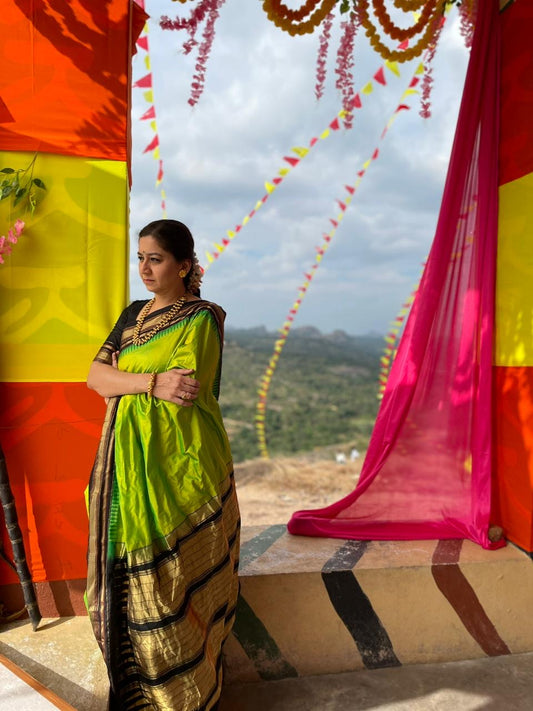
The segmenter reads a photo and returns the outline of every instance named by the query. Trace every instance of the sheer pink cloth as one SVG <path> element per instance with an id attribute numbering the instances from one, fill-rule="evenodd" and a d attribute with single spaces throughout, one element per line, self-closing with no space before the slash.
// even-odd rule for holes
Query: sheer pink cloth
<path id="1" fill-rule="evenodd" d="M 353 493 L 326 508 L 295 512 L 287 527 L 292 534 L 360 539 L 426 539 L 469 538 L 485 547 L 493 547 L 488 538 L 491 497 L 491 411 L 493 323 L 497 221 L 497 171 L 499 59 L 499 21 L 497 0 L 478 3 L 478 17 L 453 148 L 435 237 L 419 289 L 395 359 L 358 484 Z"/>

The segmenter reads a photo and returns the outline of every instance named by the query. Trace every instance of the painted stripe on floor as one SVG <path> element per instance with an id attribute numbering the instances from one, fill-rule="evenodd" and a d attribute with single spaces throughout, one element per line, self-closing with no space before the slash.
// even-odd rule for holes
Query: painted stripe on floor
<path id="1" fill-rule="evenodd" d="M 440 540 L 437 545 L 432 558 L 432 574 L 436 584 L 456 613 L 467 630 L 487 655 L 496 656 L 510 654 L 510 650 L 499 634 L 485 611 L 474 590 L 458 565 L 463 540 Z"/>
<path id="2" fill-rule="evenodd" d="M 59 708 L 63 711 L 76 711 L 73 707 L 39 682 L 5 656 L 0 654 L 0 707 L 17 709 L 17 711 L 46 711 Z"/>
<path id="3" fill-rule="evenodd" d="M 391 641 L 372 605 L 353 574 L 352 570 L 371 543 L 367 541 L 347 541 L 325 565 L 322 570 L 322 578 L 334 608 L 355 642 L 365 667 L 372 669 L 401 665 L 394 652 Z"/>
<path id="4" fill-rule="evenodd" d="M 242 570 L 248 565 L 253 562 L 267 551 L 286 531 L 286 524 L 278 524 L 268 527 L 259 534 L 241 545 L 240 558 L 240 569 Z"/>
<path id="5" fill-rule="evenodd" d="M 233 628 L 233 633 L 247 655 L 253 663 L 256 670 L 263 680 L 274 680 L 298 676 L 296 669 L 288 662 L 284 658 L 274 639 L 270 635 L 265 626 L 241 594 L 238 600 L 235 622 Z"/>

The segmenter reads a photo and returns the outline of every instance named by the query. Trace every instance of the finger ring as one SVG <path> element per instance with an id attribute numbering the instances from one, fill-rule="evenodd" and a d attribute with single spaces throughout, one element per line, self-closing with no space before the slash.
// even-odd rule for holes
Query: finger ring
<path id="1" fill-rule="evenodd" d="M 189 398 L 189 395 L 186 391 L 181 397 L 181 399 L 186 400 L 190 399 Z"/>

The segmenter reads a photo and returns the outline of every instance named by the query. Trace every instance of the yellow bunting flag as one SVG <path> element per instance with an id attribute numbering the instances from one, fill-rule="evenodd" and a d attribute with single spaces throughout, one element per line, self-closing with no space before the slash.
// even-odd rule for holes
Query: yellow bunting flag
<path id="1" fill-rule="evenodd" d="M 400 76 L 400 72 L 399 70 L 398 63 L 394 61 L 386 60 L 385 62 L 385 66 L 398 77 Z"/>
<path id="2" fill-rule="evenodd" d="M 229 230 L 228 229 L 226 233 L 229 238 L 229 239 L 233 239 L 235 236 L 235 232 Z"/>
<path id="3" fill-rule="evenodd" d="M 207 262 L 210 263 L 212 263 L 214 260 L 210 253 L 206 250 L 205 253 Z"/>
<path id="4" fill-rule="evenodd" d="M 150 122 L 150 126 L 154 132 L 157 132 L 157 123 L 155 119 L 151 121 Z"/>
<path id="5" fill-rule="evenodd" d="M 266 190 L 268 194 L 271 194 L 275 189 L 275 185 L 272 184 L 268 182 L 265 182 L 264 185 Z"/>
<path id="6" fill-rule="evenodd" d="M 147 103 L 153 103 L 153 90 L 151 89 L 148 90 L 143 92 L 143 96 Z"/>
<path id="7" fill-rule="evenodd" d="M 309 150 L 308 148 L 302 147 L 293 147 L 291 150 L 295 153 L 301 158 L 303 158 L 308 154 Z"/>
<path id="8" fill-rule="evenodd" d="M 330 135 L 330 131 L 329 129 L 325 129 L 320 135 L 320 139 L 324 139 L 328 137 Z"/>
<path id="9" fill-rule="evenodd" d="M 420 62 L 415 72 L 415 75 L 419 75 L 424 74 L 425 70 L 425 68 L 423 62 Z"/>
<path id="10" fill-rule="evenodd" d="M 362 93 L 367 95 L 373 92 L 373 86 L 372 82 L 368 82 L 362 89 Z"/>
<path id="11" fill-rule="evenodd" d="M 148 70 L 152 69 L 151 68 L 151 64 L 150 57 L 147 53 L 144 58 L 144 62 L 147 69 Z"/>

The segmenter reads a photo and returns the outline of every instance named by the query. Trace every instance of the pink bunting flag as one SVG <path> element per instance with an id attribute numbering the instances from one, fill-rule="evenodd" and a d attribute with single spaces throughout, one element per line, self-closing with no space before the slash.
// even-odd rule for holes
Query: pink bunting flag
<path id="1" fill-rule="evenodd" d="M 283 178 L 279 177 L 275 177 L 277 178 L 273 178 L 272 181 L 275 185 L 279 185 L 283 180 Z"/>
<path id="2" fill-rule="evenodd" d="M 379 67 L 381 68 L 375 73 L 373 78 L 379 83 L 383 85 L 386 85 L 386 80 L 383 67 Z"/>
<path id="3" fill-rule="evenodd" d="M 156 134 L 153 139 L 148 146 L 144 149 L 143 153 L 145 153 L 149 152 L 153 150 L 159 146 L 159 136 Z"/>
<path id="4" fill-rule="evenodd" d="M 349 185 L 345 185 L 345 189 L 352 195 L 355 193 L 355 189 L 354 187 Z"/>
<path id="5" fill-rule="evenodd" d="M 137 41 L 137 46 L 148 52 L 148 36 L 146 35 L 142 35 Z"/>
<path id="6" fill-rule="evenodd" d="M 357 92 L 353 98 L 352 103 L 352 107 L 355 108 L 361 108 L 362 106 L 362 102 L 360 98 L 360 96 Z"/>
<path id="7" fill-rule="evenodd" d="M 313 137 L 310 142 L 310 147 L 312 147 L 317 143 L 318 139 L 317 137 Z"/>
<path id="8" fill-rule="evenodd" d="M 295 166 L 300 162 L 300 159 L 291 157 L 290 156 L 286 156 L 282 159 L 285 161 L 289 163 L 290 165 L 294 167 Z"/>
<path id="9" fill-rule="evenodd" d="M 157 182 L 159 183 L 162 181 L 164 174 L 163 168 L 163 164 L 161 160 L 159 160 L 159 166 L 157 178 Z"/>
<path id="10" fill-rule="evenodd" d="M 340 128 L 340 124 L 339 119 L 337 116 L 329 125 L 329 127 L 333 130 L 339 130 Z"/>
<path id="11" fill-rule="evenodd" d="M 152 73 L 149 73 L 135 82 L 132 87 L 139 88 L 152 88 Z"/>
<path id="12" fill-rule="evenodd" d="M 396 112 L 397 113 L 403 110 L 410 110 L 410 107 L 407 105 L 405 104 L 401 104 L 397 107 Z"/>
<path id="13" fill-rule="evenodd" d="M 378 158 L 379 154 L 379 150 L 380 149 L 376 148 L 373 153 L 372 156 L 372 160 L 376 160 Z"/>
<path id="14" fill-rule="evenodd" d="M 155 107 L 153 104 L 140 118 L 140 120 L 147 120 L 154 119 L 156 118 Z"/>

